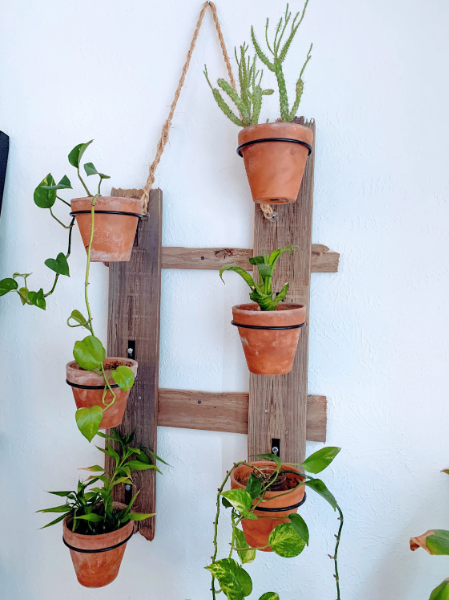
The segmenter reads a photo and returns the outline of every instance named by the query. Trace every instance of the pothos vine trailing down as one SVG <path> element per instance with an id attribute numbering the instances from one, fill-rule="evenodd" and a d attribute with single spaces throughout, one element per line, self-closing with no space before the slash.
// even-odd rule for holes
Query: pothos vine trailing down
<path id="1" fill-rule="evenodd" d="M 249 574 L 241 565 L 252 562 L 256 559 L 257 550 L 265 550 L 268 546 L 278 555 L 285 558 L 291 558 L 299 555 L 309 543 L 309 530 L 303 518 L 297 513 L 290 514 L 287 523 L 283 521 L 272 530 L 268 539 L 269 545 L 253 548 L 247 543 L 244 533 L 238 526 L 245 519 L 274 518 L 255 515 L 257 507 L 268 501 L 265 496 L 281 474 L 297 472 L 284 469 L 278 456 L 271 454 L 261 454 L 257 458 L 273 462 L 273 468 L 269 476 L 254 465 L 245 461 L 235 463 L 232 470 L 228 472 L 218 491 L 216 502 L 216 514 L 214 522 L 214 551 L 211 564 L 205 567 L 212 575 L 211 590 L 213 600 L 222 592 L 230 600 L 243 600 L 252 593 L 253 585 Z M 344 520 L 343 514 L 335 498 L 322 480 L 312 477 L 309 473 L 318 474 L 330 465 L 339 452 L 341 448 L 328 447 L 315 452 L 299 465 L 288 462 L 287 466 L 299 466 L 306 472 L 301 474 L 302 481 L 295 487 L 304 486 L 313 490 L 328 502 L 339 515 L 339 526 L 334 553 L 330 558 L 334 561 L 337 600 L 341 600 L 338 566 L 338 552 Z M 218 550 L 218 528 L 221 506 L 231 510 L 231 518 L 232 532 L 229 556 L 225 558 L 217 560 Z M 224 490 L 233 470 L 244 464 L 252 469 L 245 489 Z M 279 595 L 274 592 L 266 592 L 258 600 L 279 600 Z M 295 488 L 279 494 L 276 497 L 292 494 Z M 241 563 L 240 565 L 233 557 L 235 551 Z M 220 586 L 216 589 L 216 581 Z"/>

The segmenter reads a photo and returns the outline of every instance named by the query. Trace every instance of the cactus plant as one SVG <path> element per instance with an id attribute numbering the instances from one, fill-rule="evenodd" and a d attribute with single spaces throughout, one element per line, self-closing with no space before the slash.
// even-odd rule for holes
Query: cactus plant
<path id="1" fill-rule="evenodd" d="M 264 95 L 272 95 L 275 91 L 271 89 L 263 90 L 261 86 L 263 71 L 256 69 L 256 55 L 252 60 L 247 54 L 249 46 L 244 43 L 240 48 L 240 60 L 235 47 L 235 56 L 239 71 L 239 78 L 240 94 L 224 79 L 220 78 L 217 82 L 219 87 L 228 95 L 239 111 L 239 116 L 236 115 L 223 98 L 219 90 L 213 87 L 209 78 L 206 65 L 204 72 L 207 81 L 213 93 L 213 95 L 218 105 L 226 116 L 235 124 L 241 127 L 245 127 L 258 124 L 262 105 L 262 100 Z"/>
<path id="2" fill-rule="evenodd" d="M 271 71 L 275 73 L 279 89 L 281 120 L 285 122 L 291 122 L 296 115 L 302 96 L 304 88 L 303 75 L 306 67 L 311 57 L 311 52 L 314 44 L 311 44 L 306 60 L 301 70 L 296 86 L 296 98 L 290 110 L 289 106 L 288 95 L 282 66 L 295 36 L 304 18 L 309 1 L 310 0 L 306 0 L 302 13 L 298 12 L 292 22 L 291 20 L 292 14 L 287 3 L 285 15 L 280 19 L 276 28 L 273 44 L 271 47 L 268 37 L 269 19 L 267 18 L 265 30 L 265 37 L 268 49 L 273 56 L 273 61 L 270 61 L 267 55 L 263 52 L 259 43 L 255 35 L 254 28 L 251 28 L 251 36 L 255 51 L 261 62 Z M 287 28 L 290 22 L 291 22 L 291 30 L 287 40 L 281 49 L 282 41 Z"/>

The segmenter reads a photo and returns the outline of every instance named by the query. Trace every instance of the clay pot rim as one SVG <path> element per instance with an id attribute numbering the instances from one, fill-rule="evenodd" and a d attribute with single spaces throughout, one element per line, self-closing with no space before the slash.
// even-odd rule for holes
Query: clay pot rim
<path id="1" fill-rule="evenodd" d="M 265 123 L 261 123 L 256 125 L 252 125 L 241 129 L 238 136 L 242 135 L 254 133 L 258 135 L 258 132 L 267 129 L 281 129 L 286 128 L 292 131 L 292 132 L 296 130 L 297 136 L 301 139 L 306 136 L 306 139 L 313 138 L 313 133 L 311 129 L 301 124 L 293 122 L 287 122 L 275 121 L 277 122 Z M 300 135 L 300 131 L 303 134 L 307 134 L 304 136 Z"/>
<path id="2" fill-rule="evenodd" d="M 242 313 L 246 313 L 250 315 L 254 315 L 254 313 L 259 313 L 262 315 L 274 315 L 278 316 L 281 312 L 287 316 L 292 316 L 299 313 L 299 311 L 304 312 L 304 318 L 305 316 L 305 305 L 293 303 L 279 303 L 277 306 L 275 311 L 262 311 L 257 303 L 253 302 L 249 303 L 235 305 L 231 308 Z"/>
<path id="3" fill-rule="evenodd" d="M 75 360 L 73 360 L 66 364 L 66 379 L 75 384 L 80 375 L 85 376 L 88 372 L 91 377 L 92 381 L 98 381 L 100 386 L 104 381 L 104 377 L 92 371 L 88 371 L 81 368 Z M 120 366 L 127 366 L 132 369 L 135 376 L 137 374 L 138 362 L 132 359 L 120 357 L 106 357 L 104 361 L 105 372 L 113 370 L 107 366 L 111 361 L 120 363 Z"/>
<path id="4" fill-rule="evenodd" d="M 127 198 L 116 196 L 106 196 L 100 195 L 97 199 L 95 207 L 99 208 L 98 207 L 98 203 L 103 204 L 112 201 L 122 204 L 123 202 L 125 212 L 129 208 L 129 212 L 134 212 L 134 210 L 131 210 L 131 205 L 137 204 L 141 207 L 142 205 L 140 199 L 132 198 Z M 93 197 L 88 196 L 86 197 L 79 197 L 71 199 L 70 203 L 79 202 L 89 202 L 90 205 Z"/>
<path id="5" fill-rule="evenodd" d="M 63 521 L 63 531 L 64 539 L 66 539 L 66 532 L 69 537 L 82 543 L 91 543 L 92 541 L 99 542 L 106 542 L 113 536 L 117 536 L 118 532 L 129 535 L 134 528 L 134 522 L 131 520 L 118 529 L 104 534 L 92 535 L 81 534 L 71 531 L 66 524 L 73 518 L 70 514 L 69 516 L 65 517 Z M 118 502 L 113 502 L 113 507 L 118 510 L 122 510 L 126 508 L 126 505 Z M 101 545 L 94 549 L 102 549 Z M 83 550 L 87 548 L 79 548 Z M 102 547 L 108 547 L 107 545 Z"/>
<path id="6" fill-rule="evenodd" d="M 299 486 L 299 484 L 290 490 L 272 492 L 268 491 L 265 494 L 265 499 L 274 500 L 280 496 L 285 497 L 285 506 L 289 506 L 291 502 L 291 494 L 286 494 L 286 491 L 292 492 L 300 487 L 302 487 L 304 491 L 303 497 L 305 493 L 305 486 Z M 245 489 L 245 486 L 238 481 L 235 477 L 234 472 L 243 467 L 248 469 L 247 465 L 240 465 L 233 468 L 231 474 L 231 481 L 240 489 Z M 275 465 L 276 467 L 276 462 L 261 460 L 259 461 L 252 461 L 247 464 L 249 465 L 259 467 Z M 300 476 L 301 481 L 305 480 L 304 474 L 295 466 L 282 463 L 281 468 L 290 470 L 297 471 Z M 271 506 L 268 502 L 266 505 Z M 285 494 L 285 496 L 281 495 Z"/>

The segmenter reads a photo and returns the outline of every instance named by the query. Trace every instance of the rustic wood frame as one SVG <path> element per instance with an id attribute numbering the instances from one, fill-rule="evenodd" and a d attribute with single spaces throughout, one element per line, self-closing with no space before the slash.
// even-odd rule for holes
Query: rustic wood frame
<path id="1" fill-rule="evenodd" d="M 111 263 L 109 290 L 109 328 L 108 355 L 135 357 L 139 362 L 138 379 L 131 393 L 121 430 L 125 433 L 136 431 L 136 445 L 144 445 L 156 452 L 157 425 L 248 434 L 248 455 L 271 452 L 274 443 L 279 445 L 281 458 L 290 462 L 301 462 L 304 458 L 306 440 L 326 441 L 327 409 L 326 396 L 307 396 L 308 346 L 308 326 L 303 328 L 293 370 L 289 375 L 272 377 L 250 375 L 250 393 L 216 393 L 158 388 L 160 297 L 161 268 L 219 270 L 226 262 L 234 262 L 250 271 L 248 258 L 253 255 L 253 249 L 217 248 L 178 248 L 161 246 L 162 190 L 151 190 L 148 218 L 139 224 L 135 246 L 130 263 Z M 310 273 L 337 272 L 340 255 L 319 244 L 311 244 L 313 201 L 314 153 L 308 159 L 297 203 L 277 206 L 278 220 L 273 222 L 264 219 L 261 209 L 256 204 L 254 254 L 293 243 L 299 247 L 292 255 L 281 256 L 273 281 L 275 288 L 289 280 L 290 286 L 287 301 L 306 304 L 309 317 Z M 134 474 L 134 484 L 140 491 L 135 510 L 155 513 L 156 497 L 155 472 Z M 149 540 L 155 539 L 155 517 L 139 524 L 139 532 Z M 113 190 L 112 195 L 140 198 L 142 190 L 120 190 Z M 122 486 L 116 486 L 116 500 L 127 500 Z M 315 121 L 296 120 L 315 130 Z M 106 468 L 111 468 L 110 458 L 106 457 Z M 130 348 L 127 341 L 135 342 Z"/>

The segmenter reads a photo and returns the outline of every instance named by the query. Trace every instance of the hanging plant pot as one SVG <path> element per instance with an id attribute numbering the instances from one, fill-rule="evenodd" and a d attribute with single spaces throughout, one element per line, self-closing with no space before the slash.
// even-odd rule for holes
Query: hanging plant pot
<path id="1" fill-rule="evenodd" d="M 246 171 L 254 202 L 259 203 L 279 204 L 295 202 L 297 198 L 301 184 L 307 159 L 312 150 L 313 136 L 312 130 L 305 126 L 294 123 L 276 122 L 247 127 L 241 130 L 238 137 L 238 154 L 243 157 Z"/>
<path id="2" fill-rule="evenodd" d="M 279 303 L 275 311 L 261 311 L 259 306 L 255 303 L 236 305 L 232 308 L 233 316 L 232 324 L 238 327 L 241 340 L 248 367 L 251 373 L 262 375 L 280 375 L 289 373 L 292 369 L 298 343 L 302 327 L 305 326 L 306 309 L 303 305 Z"/>
<path id="3" fill-rule="evenodd" d="M 265 496 L 266 502 L 260 503 L 254 514 L 258 517 L 264 517 L 256 520 L 242 519 L 242 526 L 246 541 L 252 548 L 268 546 L 268 539 L 271 532 L 277 525 L 289 522 L 288 515 L 297 512 L 299 507 L 306 501 L 305 486 L 296 487 L 303 479 L 297 469 L 289 465 L 282 464 L 282 468 L 291 471 L 297 471 L 298 475 L 291 473 L 283 474 L 276 484 L 276 491 L 266 491 Z M 245 489 L 250 473 L 258 474 L 249 465 L 241 465 L 233 470 L 231 476 L 231 489 Z M 267 474 L 271 474 L 275 468 L 274 463 L 269 461 L 256 461 L 250 463 Z M 262 551 L 273 552 L 269 546 Z M 293 489 L 290 494 L 285 493 Z M 254 500 L 253 505 L 258 501 Z"/>
<path id="4" fill-rule="evenodd" d="M 66 364 L 66 381 L 72 388 L 73 393 L 77 409 L 98 406 L 104 408 L 104 404 L 102 400 L 105 383 L 103 376 L 91 371 L 86 371 L 79 366 L 75 360 Z M 116 396 L 116 402 L 105 411 L 101 422 L 100 429 L 106 429 L 118 426 L 122 421 L 130 391 L 121 390 L 110 375 L 110 372 L 120 366 L 125 366 L 130 368 L 136 377 L 138 364 L 135 360 L 120 358 L 105 358 L 104 365 L 106 375 L 111 386 Z M 113 398 L 109 389 L 105 397 L 105 403 L 109 404 Z"/>
<path id="5" fill-rule="evenodd" d="M 99 196 L 95 205 L 95 213 L 94 234 L 91 253 L 91 262 L 129 262 L 142 207 L 140 200 L 126 198 Z M 71 202 L 71 215 L 76 217 L 84 245 L 87 251 L 91 232 L 91 197 L 74 199 Z"/>
<path id="6" fill-rule="evenodd" d="M 128 540 L 132 537 L 134 529 L 134 522 L 130 521 L 120 529 L 109 533 L 97 535 L 85 535 L 72 532 L 70 528 L 72 517 L 66 517 L 63 522 L 63 542 L 70 550 L 71 557 L 77 578 L 80 584 L 89 588 L 98 588 L 106 586 L 115 580 L 118 575 L 121 564 Z M 126 509 L 126 505 L 114 502 L 112 506 L 118 510 Z"/>

